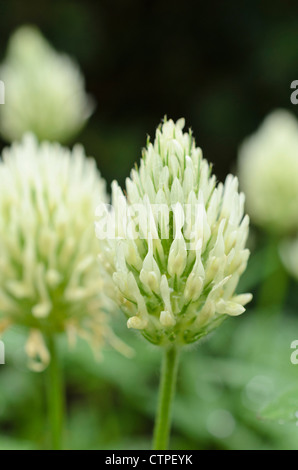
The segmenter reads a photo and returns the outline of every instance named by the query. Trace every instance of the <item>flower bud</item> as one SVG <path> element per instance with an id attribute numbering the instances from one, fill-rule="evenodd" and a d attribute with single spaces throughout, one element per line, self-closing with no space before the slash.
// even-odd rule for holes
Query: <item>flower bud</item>
<path id="1" fill-rule="evenodd" d="M 155 141 L 146 145 L 139 169 L 132 170 L 130 179 L 126 181 L 127 199 L 116 182 L 112 187 L 112 202 L 114 211 L 122 214 L 122 219 L 128 217 L 125 227 L 119 220 L 117 233 L 121 234 L 122 250 L 120 255 L 117 250 L 119 240 L 109 238 L 103 243 L 101 254 L 106 261 L 101 266 L 110 266 L 105 271 L 106 284 L 111 287 L 114 280 L 115 293 L 111 295 L 128 318 L 127 327 L 137 329 L 153 344 L 167 345 L 174 342 L 181 345 L 195 341 L 209 332 L 229 316 L 239 315 L 245 310 L 243 306 L 251 299 L 250 294 L 235 295 L 235 290 L 240 276 L 246 267 L 248 255 L 245 245 L 248 232 L 248 218 L 244 216 L 244 196 L 238 192 L 238 179 L 229 175 L 224 183 L 216 184 L 215 176 L 211 174 L 211 168 L 196 145 L 191 133 L 183 133 L 184 120 L 179 120 L 176 124 L 170 119 L 157 129 Z M 132 240 L 126 228 L 131 222 L 138 231 L 138 236 Z M 96 225 L 98 237 L 102 240 L 100 229 L 102 225 L 100 218 Z M 133 209 L 135 205 L 140 208 L 138 217 Z M 132 265 L 132 259 L 139 260 Z M 131 251 L 138 254 L 130 255 Z"/>
<path id="2" fill-rule="evenodd" d="M 69 57 L 64 54 L 57 53 L 46 40 L 37 28 L 29 26 L 22 26 L 14 32 L 10 39 L 6 56 L 4 61 L 0 68 L 0 76 L 5 85 L 5 105 L 0 107 L 0 130 L 4 138 L 9 141 L 19 140 L 25 132 L 33 132 L 40 141 L 47 140 L 65 142 L 73 138 L 81 129 L 93 111 L 94 106 L 90 97 L 86 95 L 85 90 L 84 79 L 77 64 Z"/>

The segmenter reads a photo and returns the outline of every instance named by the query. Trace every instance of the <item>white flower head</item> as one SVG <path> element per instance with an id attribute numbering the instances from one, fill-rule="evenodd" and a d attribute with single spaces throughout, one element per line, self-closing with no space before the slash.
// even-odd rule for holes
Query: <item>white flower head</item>
<path id="1" fill-rule="evenodd" d="M 298 186 L 297 182 L 298 168 L 298 122 L 294 115 L 284 110 L 277 110 L 268 115 L 256 133 L 245 140 L 239 150 L 238 167 L 239 180 L 242 188 L 246 195 L 247 210 L 254 222 L 266 230 L 281 235 L 294 234 L 298 229 Z"/>
<path id="2" fill-rule="evenodd" d="M 31 332 L 26 349 L 29 355 L 40 358 L 43 367 L 49 358 L 43 337 L 66 331 L 70 338 L 77 334 L 99 343 L 108 336 L 109 328 L 106 315 L 103 310 L 102 283 L 97 261 L 98 241 L 94 235 L 94 210 L 99 203 L 106 200 L 105 184 L 98 171 L 94 159 L 86 158 L 83 148 L 77 144 L 71 151 L 57 144 L 45 142 L 39 145 L 34 136 L 28 133 L 21 142 L 4 149 L 0 166 L 0 331 L 13 324 L 29 328 Z"/>
<path id="3" fill-rule="evenodd" d="M 194 342 L 217 326 L 228 315 L 239 315 L 245 310 L 244 306 L 251 298 L 250 294 L 236 295 L 235 291 L 240 276 L 246 268 L 249 253 L 245 246 L 248 233 L 248 217 L 243 215 L 244 195 L 238 193 L 238 179 L 229 174 L 224 184 L 217 184 L 210 166 L 202 156 L 201 149 L 197 147 L 191 133 L 183 133 L 184 119 L 177 121 L 167 120 L 157 129 L 154 143 L 148 142 L 139 168 L 134 169 L 126 182 L 126 197 L 115 181 L 112 186 L 112 206 L 108 216 L 100 205 L 97 211 L 96 234 L 102 241 L 101 264 L 105 269 L 107 284 L 106 292 L 114 298 L 128 319 L 127 324 L 129 328 L 139 329 L 148 340 L 155 344 L 165 345 L 172 342 L 183 344 Z M 112 230 L 103 235 L 104 219 L 111 223 Z"/>
<path id="4" fill-rule="evenodd" d="M 87 96 L 85 90 L 84 79 L 77 64 L 71 58 L 64 54 L 57 53 L 46 40 L 35 26 L 23 26 L 14 32 L 10 39 L 6 57 L 4 62 L 0 67 L 0 78 L 5 86 L 5 105 L 0 107 L 0 130 L 5 139 L 9 141 L 19 140 L 25 132 L 32 131 L 40 140 L 46 140 L 66 142 L 78 133 L 84 125 L 93 110 L 93 104 L 91 98 Z"/>

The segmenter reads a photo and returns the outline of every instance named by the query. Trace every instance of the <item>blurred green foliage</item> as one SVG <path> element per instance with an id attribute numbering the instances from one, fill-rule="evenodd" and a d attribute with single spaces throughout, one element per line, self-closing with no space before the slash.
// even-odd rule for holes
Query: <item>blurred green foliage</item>
<path id="1" fill-rule="evenodd" d="M 290 301 L 296 292 L 296 286 L 291 286 L 288 301 L 282 310 L 276 312 L 269 303 L 260 310 L 255 300 L 244 315 L 228 320 L 207 339 L 182 353 L 173 416 L 172 448 L 181 449 L 297 449 L 298 432 L 294 419 L 298 400 L 292 390 L 297 387 L 297 366 L 291 363 L 290 358 L 292 351 L 290 346 L 298 329 L 298 319 Z M 135 358 L 129 359 L 112 350 L 105 350 L 102 361 L 96 361 L 90 348 L 85 342 L 79 341 L 76 348 L 70 350 L 64 338 L 60 338 L 60 352 L 65 376 L 67 403 L 67 424 L 65 434 L 65 447 L 71 449 L 150 449 L 153 423 L 157 397 L 161 351 L 145 342 L 140 336 L 126 328 L 124 318 L 120 315 L 114 319 L 116 332 L 135 349 Z M 23 352 L 25 338 L 20 330 L 12 330 L 3 337 L 6 348 L 6 364 L 0 367 L 0 449 L 47 448 L 49 432 L 44 399 L 45 376 L 28 371 Z M 252 255 L 247 274 L 242 281 L 242 287 L 254 287 L 251 280 L 258 277 L 267 254 L 265 249 Z M 274 265 L 269 270 L 266 266 L 265 275 L 274 273 Z M 290 413 L 292 423 L 285 419 L 285 413 Z M 257 300 L 260 289 L 254 288 Z M 280 405 L 282 393 L 285 398 Z"/>
<path id="2" fill-rule="evenodd" d="M 298 428 L 294 425 L 271 420 L 282 413 L 264 416 L 260 412 L 266 405 L 297 385 L 297 366 L 290 363 L 291 345 L 298 327 L 297 318 L 289 311 L 274 315 L 267 309 L 250 308 L 242 317 L 228 320 L 211 336 L 197 346 L 182 352 L 173 417 L 172 448 L 189 449 L 297 449 Z M 114 328 L 136 351 L 135 358 L 129 359 L 112 350 L 106 350 L 100 363 L 95 360 L 89 346 L 84 342 L 79 341 L 75 349 L 70 351 L 63 337 L 60 343 L 60 353 L 63 359 L 67 399 L 67 425 L 65 435 L 65 447 L 72 449 L 150 449 L 159 376 L 160 354 L 159 349 L 147 344 L 139 335 L 127 330 L 121 315 Z M 44 376 L 27 370 L 23 352 L 24 338 L 21 332 L 14 330 L 4 336 L 6 351 L 6 365 L 0 368 L 0 449 L 46 448 L 48 444 L 48 427 L 44 398 Z M 293 403 L 293 393 L 289 405 L 294 415 L 298 399 Z"/>
<path id="3" fill-rule="evenodd" d="M 164 114 L 174 118 L 185 117 L 206 157 L 215 163 L 215 172 L 221 180 L 234 166 L 238 145 L 244 137 L 252 132 L 267 113 L 277 107 L 286 107 L 297 113 L 290 101 L 290 83 L 297 78 L 298 40 L 298 3 L 293 1 L 272 3 L 253 0 L 238 2 L 176 2 L 169 9 L 166 1 L 74 1 L 0 0 L 0 61 L 4 56 L 9 33 L 23 23 L 36 23 L 55 47 L 70 54 L 78 60 L 85 76 L 87 89 L 97 100 L 97 110 L 78 139 L 96 159 L 103 175 L 109 182 L 116 177 L 122 184 L 134 163 L 138 161 L 148 132 L 151 136 Z M 172 448 L 187 449 L 297 449 L 298 428 L 292 423 L 279 424 L 278 419 L 284 421 L 284 409 L 293 416 L 297 402 L 291 390 L 297 385 L 297 366 L 290 363 L 291 341 L 298 339 L 297 286 L 293 281 L 280 290 L 280 279 L 285 280 L 275 252 L 268 253 L 267 244 L 257 232 L 251 240 L 253 254 L 239 290 L 251 290 L 256 298 L 243 316 L 229 320 L 209 338 L 182 354 L 173 418 Z M 136 351 L 134 359 L 128 359 L 111 350 L 105 350 L 102 362 L 96 362 L 89 347 L 81 341 L 74 350 L 69 350 L 63 337 L 60 344 L 65 376 L 67 407 L 66 447 L 72 449 L 141 449 L 150 448 L 159 377 L 160 351 L 144 342 L 139 336 L 126 329 L 124 317 L 115 319 L 115 329 Z M 25 340 L 22 331 L 12 330 L 3 337 L 6 348 L 6 365 L 0 366 L 0 449 L 37 449 L 47 447 L 49 433 L 44 398 L 44 376 L 27 371 L 23 349 Z"/>

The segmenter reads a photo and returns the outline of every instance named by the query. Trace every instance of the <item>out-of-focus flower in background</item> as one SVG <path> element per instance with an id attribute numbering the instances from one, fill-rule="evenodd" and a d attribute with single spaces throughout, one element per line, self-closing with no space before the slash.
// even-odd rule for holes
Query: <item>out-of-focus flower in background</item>
<path id="1" fill-rule="evenodd" d="M 13 33 L 9 41 L 6 57 L 0 68 L 0 79 L 5 83 L 5 105 L 0 107 L 0 132 L 7 141 L 19 140 L 25 132 L 30 131 L 34 133 L 40 141 L 45 140 L 67 142 L 79 132 L 86 122 L 94 108 L 93 100 L 86 94 L 85 89 L 84 79 L 77 64 L 67 55 L 56 52 L 35 26 L 22 26 Z"/>
<path id="2" fill-rule="evenodd" d="M 13 324 L 28 328 L 30 333 L 26 348 L 31 366 L 37 370 L 42 370 L 50 360 L 45 338 L 65 331 L 71 339 L 78 335 L 90 340 L 96 347 L 100 346 L 105 338 L 113 338 L 106 315 L 103 310 L 102 285 L 97 259 L 98 241 L 94 235 L 94 210 L 99 203 L 106 200 L 105 183 L 98 171 L 94 160 L 86 158 L 82 146 L 75 146 L 71 151 L 55 143 L 38 143 L 33 135 L 27 134 L 21 142 L 4 149 L 0 170 L 0 331 Z"/>
<path id="3" fill-rule="evenodd" d="M 267 116 L 258 130 L 244 141 L 239 150 L 238 169 L 240 184 L 246 196 L 246 204 L 247 210 L 253 222 L 267 231 L 282 236 L 298 232 L 298 122 L 295 116 L 285 110 L 276 110 Z"/>
<path id="4" fill-rule="evenodd" d="M 112 202 L 115 218 L 115 237 L 103 240 L 101 257 L 110 285 L 110 296 L 115 298 L 128 319 L 127 327 L 138 329 L 151 343 L 163 345 L 192 343 L 209 332 L 229 315 L 238 315 L 245 311 L 244 305 L 252 299 L 250 294 L 236 295 L 235 291 L 240 276 L 246 268 L 249 252 L 245 247 L 248 231 L 248 216 L 244 216 L 244 195 L 239 193 L 237 178 L 229 175 L 224 184 L 218 184 L 209 164 L 202 156 L 201 149 L 197 147 L 191 133 L 183 133 L 184 119 L 175 124 L 172 120 L 166 121 L 156 130 L 155 142 L 147 144 L 139 169 L 134 169 L 126 182 L 126 198 L 116 181 L 112 186 Z M 105 213 L 99 206 L 98 211 L 99 219 L 96 225 L 98 238 L 103 238 L 101 215 Z"/>

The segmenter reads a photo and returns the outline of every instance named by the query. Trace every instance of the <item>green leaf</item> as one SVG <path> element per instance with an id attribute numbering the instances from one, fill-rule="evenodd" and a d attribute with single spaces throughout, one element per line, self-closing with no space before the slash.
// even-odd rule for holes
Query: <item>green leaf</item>
<path id="1" fill-rule="evenodd" d="M 268 404 L 266 406 L 260 413 L 260 417 L 265 419 L 277 421 L 281 424 L 289 422 L 298 422 L 298 388 L 294 388 L 282 394 L 277 398 Z"/>

